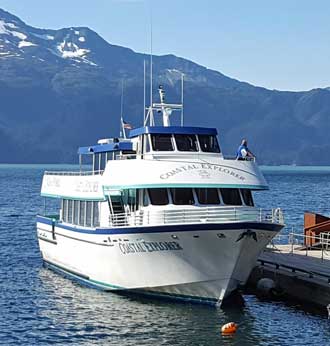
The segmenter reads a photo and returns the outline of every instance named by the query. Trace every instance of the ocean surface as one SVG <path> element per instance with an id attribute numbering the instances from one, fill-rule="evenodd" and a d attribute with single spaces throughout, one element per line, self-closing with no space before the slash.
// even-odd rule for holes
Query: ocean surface
<path id="1" fill-rule="evenodd" d="M 68 166 L 10 165 L 0 165 L 0 327 L 0 345 L 153 345 L 179 345 L 183 346 L 212 345 L 330 345 L 330 322 L 325 314 L 303 310 L 300 306 L 283 302 L 261 301 L 252 295 L 243 295 L 245 305 L 221 309 L 200 305 L 177 303 L 162 300 L 123 296 L 112 293 L 107 293 L 84 287 L 43 268 L 38 248 L 35 227 L 35 215 L 43 209 L 44 203 L 39 195 L 43 170 L 66 169 L 73 168 Z M 293 227 L 296 232 L 302 232 L 303 218 L 304 211 L 309 210 L 330 215 L 330 167 L 262 167 L 271 190 L 255 193 L 256 204 L 265 208 L 280 207 L 284 209 L 287 225 L 284 232 L 289 232 Z M 238 323 L 239 327 L 237 333 L 232 337 L 222 337 L 220 331 L 221 325 L 231 321 Z"/>

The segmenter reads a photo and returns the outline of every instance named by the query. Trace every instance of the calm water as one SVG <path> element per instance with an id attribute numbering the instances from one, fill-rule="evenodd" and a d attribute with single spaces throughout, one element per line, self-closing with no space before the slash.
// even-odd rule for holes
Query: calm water
<path id="1" fill-rule="evenodd" d="M 43 202 L 39 195 L 42 172 L 50 167 L 32 166 L 14 166 L 0 165 L 0 247 L 0 345 L 7 345 L 153 345 L 282 345 L 330 345 L 330 321 L 325 317 L 307 312 L 280 302 L 262 302 L 253 296 L 245 295 L 245 306 L 221 310 L 209 307 L 187 304 L 181 304 L 140 298 L 126 297 L 82 287 L 43 268 L 37 245 L 35 226 L 35 215 L 43 208 Z M 265 167 L 265 175 L 270 185 L 271 191 L 256 194 L 256 200 L 259 205 L 270 207 L 282 207 L 286 213 L 287 231 L 291 225 L 297 225 L 296 229 L 300 231 L 303 221 L 303 211 L 311 210 L 330 215 L 329 197 L 330 187 L 330 168 L 309 170 L 296 168 L 288 169 L 282 167 L 271 170 Z M 239 329 L 235 337 L 222 337 L 219 331 L 221 325 L 230 321 L 234 321 L 239 324 Z"/>

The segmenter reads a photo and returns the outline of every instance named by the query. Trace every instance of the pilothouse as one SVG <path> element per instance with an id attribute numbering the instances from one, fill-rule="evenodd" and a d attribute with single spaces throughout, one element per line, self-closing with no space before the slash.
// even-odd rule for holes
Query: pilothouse
<path id="1" fill-rule="evenodd" d="M 78 148 L 80 170 L 76 172 L 44 172 L 41 196 L 60 200 L 60 209 L 56 215 L 39 215 L 36 220 L 39 245 L 45 265 L 76 280 L 100 289 L 127 291 L 170 297 L 183 300 L 221 305 L 223 299 L 246 281 L 261 251 L 284 225 L 281 209 L 265 210 L 254 205 L 253 191 L 269 189 L 254 160 L 239 161 L 223 157 L 215 128 L 171 126 L 171 115 L 173 111 L 183 111 L 183 104 L 165 104 L 165 90 L 159 87 L 160 103 L 152 103 L 144 120 L 144 126 L 130 131 L 128 138 L 101 139 L 96 145 Z M 92 162 L 91 170 L 83 170 L 86 159 Z M 162 125 L 155 126 L 155 118 L 160 114 L 162 118 Z"/>

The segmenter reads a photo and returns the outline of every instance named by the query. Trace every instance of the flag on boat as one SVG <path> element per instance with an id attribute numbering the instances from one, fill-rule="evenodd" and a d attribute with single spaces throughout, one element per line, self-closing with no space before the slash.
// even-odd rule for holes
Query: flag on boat
<path id="1" fill-rule="evenodd" d="M 131 130 L 133 128 L 131 124 L 126 122 L 125 120 L 122 120 L 123 127 L 124 129 L 128 129 Z"/>

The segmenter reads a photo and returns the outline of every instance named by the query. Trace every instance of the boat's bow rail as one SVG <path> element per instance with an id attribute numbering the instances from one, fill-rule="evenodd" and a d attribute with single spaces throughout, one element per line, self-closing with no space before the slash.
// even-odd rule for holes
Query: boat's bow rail
<path id="1" fill-rule="evenodd" d="M 131 213 L 126 213 L 110 215 L 109 220 L 109 227 L 116 227 L 149 226 L 195 224 L 220 223 L 241 222 L 253 222 L 279 224 L 284 225 L 284 218 L 283 211 L 279 208 L 268 210 L 256 208 L 249 208 L 239 207 L 235 208 L 211 207 L 205 207 L 197 209 L 163 210 L 142 210 Z"/>
<path id="2" fill-rule="evenodd" d="M 224 160 L 240 161 L 241 160 L 238 160 L 236 156 L 224 156 Z M 247 157 L 243 160 L 242 161 L 247 161 L 256 162 L 256 158 L 254 157 Z"/>

